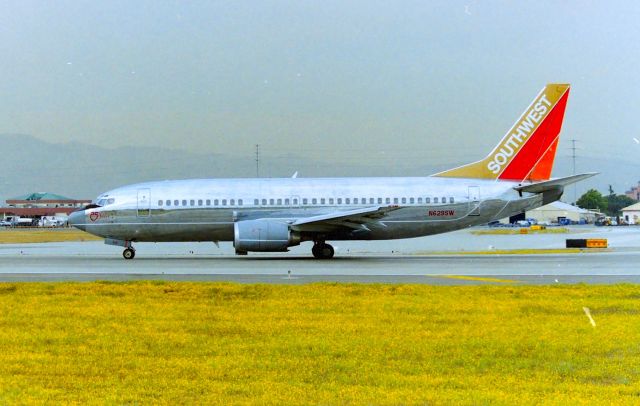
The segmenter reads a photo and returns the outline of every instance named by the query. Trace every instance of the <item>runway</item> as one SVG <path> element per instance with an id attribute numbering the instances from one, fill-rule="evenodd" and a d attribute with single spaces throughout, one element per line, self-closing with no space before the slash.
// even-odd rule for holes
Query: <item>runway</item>
<path id="1" fill-rule="evenodd" d="M 235 256 L 229 243 L 218 248 L 211 243 L 167 244 L 137 244 L 137 258 L 128 261 L 123 259 L 118 248 L 94 242 L 0 245 L 0 281 L 92 281 L 97 280 L 120 281 L 146 280 L 189 281 L 224 281 L 242 283 L 264 283 L 297 284 L 321 282 L 368 283 L 412 283 L 446 285 L 487 284 L 585 284 L 640 283 L 640 229 L 605 229 L 583 228 L 569 234 L 553 235 L 476 236 L 467 231 L 417 239 L 386 242 L 352 242 L 336 245 L 337 256 L 331 260 L 314 260 L 308 253 L 309 246 L 296 247 L 290 253 L 254 254 L 244 257 Z M 491 254 L 491 249 L 537 248 L 562 248 L 565 238 L 588 238 L 593 235 L 609 238 L 611 248 L 607 251 L 563 254 L 509 255 Z M 484 255 L 470 255 L 464 251 L 484 249 Z"/>

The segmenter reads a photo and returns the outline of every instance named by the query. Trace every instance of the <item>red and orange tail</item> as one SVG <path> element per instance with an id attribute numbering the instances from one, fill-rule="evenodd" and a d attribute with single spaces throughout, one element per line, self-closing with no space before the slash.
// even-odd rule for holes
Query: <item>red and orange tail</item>
<path id="1" fill-rule="evenodd" d="M 433 176 L 446 177 L 492 179 L 500 180 L 521 181 L 525 180 L 534 181 L 548 180 L 551 174 L 570 88 L 570 84 L 548 84 L 539 94 L 489 155 L 483 160 L 439 173 Z"/>

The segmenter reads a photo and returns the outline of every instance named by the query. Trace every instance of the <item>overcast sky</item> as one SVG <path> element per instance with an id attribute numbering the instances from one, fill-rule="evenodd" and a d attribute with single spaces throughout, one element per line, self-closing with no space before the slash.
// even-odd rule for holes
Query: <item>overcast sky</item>
<path id="1" fill-rule="evenodd" d="M 571 138 L 579 139 L 580 170 L 588 170 L 588 156 L 603 156 L 634 162 L 640 153 L 640 81 L 640 3 L 600 1 L 517 2 L 479 1 L 171 1 L 0 1 L 0 133 L 26 133 L 51 142 L 79 141 L 103 146 L 155 145 L 201 152 L 224 152 L 249 156 L 258 142 L 266 153 L 292 153 L 316 159 L 351 160 L 365 164 L 371 161 L 422 160 L 438 163 L 459 163 L 485 157 L 546 82 L 569 82 L 572 86 L 558 159 L 567 159 Z"/>

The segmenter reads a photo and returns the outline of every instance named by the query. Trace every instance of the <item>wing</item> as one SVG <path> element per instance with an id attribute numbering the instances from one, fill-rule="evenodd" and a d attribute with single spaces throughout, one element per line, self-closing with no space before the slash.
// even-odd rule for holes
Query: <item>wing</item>
<path id="1" fill-rule="evenodd" d="M 354 229 L 359 229 L 368 230 L 367 224 L 375 223 L 392 211 L 399 209 L 399 206 L 378 206 L 374 207 L 344 211 L 309 217 L 301 218 L 290 224 L 290 229 L 297 231 L 314 232 L 312 231 L 324 232 L 333 230 L 343 227 Z"/>

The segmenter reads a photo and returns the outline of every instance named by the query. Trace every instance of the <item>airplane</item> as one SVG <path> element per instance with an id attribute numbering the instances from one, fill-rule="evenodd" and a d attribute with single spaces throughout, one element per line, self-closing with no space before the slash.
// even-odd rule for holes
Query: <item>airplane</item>
<path id="1" fill-rule="evenodd" d="M 424 177 L 292 178 L 201 179 L 147 182 L 121 187 L 102 194 L 90 205 L 70 214 L 69 225 L 106 239 L 105 244 L 124 247 L 123 258 L 135 258 L 134 242 L 151 242 L 224 241 L 232 241 L 237 255 L 245 255 L 249 252 L 283 252 L 304 242 L 313 242 L 311 253 L 317 259 L 331 259 L 335 249 L 326 241 L 355 240 L 383 240 L 419 237 L 458 230 L 518 214 L 558 200 L 566 186 L 597 174 L 587 173 L 555 179 L 550 179 L 570 88 L 569 84 L 547 84 L 492 151 L 482 160 Z"/>

